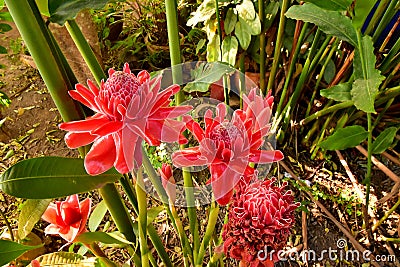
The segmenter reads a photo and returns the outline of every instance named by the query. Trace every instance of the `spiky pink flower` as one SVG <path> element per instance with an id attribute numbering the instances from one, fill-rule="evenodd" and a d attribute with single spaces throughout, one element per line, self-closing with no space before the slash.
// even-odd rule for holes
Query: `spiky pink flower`
<path id="1" fill-rule="evenodd" d="M 286 182 L 279 186 L 274 185 L 276 178 L 263 181 L 252 177 L 252 181 L 247 185 L 243 183 L 243 187 L 237 189 L 233 198 L 232 204 L 229 208 L 228 222 L 224 225 L 223 236 L 223 247 L 226 256 L 241 261 L 241 266 L 271 266 L 271 262 L 277 260 L 276 252 L 282 249 L 285 245 L 291 229 L 295 222 L 294 215 L 294 211 L 299 205 L 299 203 L 294 203 L 294 198 L 290 190 L 285 190 Z M 271 258 L 269 253 L 265 255 L 268 251 L 271 252 L 274 251 Z"/>
<path id="2" fill-rule="evenodd" d="M 269 121 L 271 113 L 271 97 L 264 98 L 256 95 L 256 88 L 250 92 L 249 97 L 244 97 L 245 104 L 243 110 L 237 110 L 234 112 L 231 120 L 226 119 L 226 106 L 222 103 L 218 104 L 216 108 L 216 116 L 212 117 L 212 111 L 208 110 L 204 115 L 205 129 L 201 128 L 199 123 L 194 121 L 190 116 L 183 117 L 187 127 L 199 142 L 199 146 L 184 149 L 173 153 L 172 158 L 173 164 L 178 167 L 200 166 L 205 165 L 209 166 L 211 177 L 210 181 L 215 198 L 220 205 L 224 205 L 228 204 L 233 194 L 233 189 L 239 181 L 241 177 L 249 175 L 253 170 L 249 167 L 249 163 L 270 163 L 283 159 L 283 155 L 281 151 L 277 150 L 264 150 L 260 149 L 264 142 L 264 137 L 268 134 L 269 128 Z"/>
<path id="3" fill-rule="evenodd" d="M 68 242 L 74 242 L 74 241 L 78 235 L 86 231 L 86 224 L 91 208 L 91 200 L 88 198 L 81 202 L 79 200 L 77 195 L 72 195 L 67 197 L 65 201 L 57 201 L 54 203 L 50 203 L 50 204 L 42 216 L 42 219 L 50 223 L 45 229 L 45 234 L 57 234 L 59 235 Z"/>
<path id="4" fill-rule="evenodd" d="M 69 131 L 64 138 L 69 148 L 75 148 L 89 144 L 94 143 L 85 158 L 85 167 L 87 172 L 92 175 L 103 173 L 113 166 L 121 173 L 126 173 L 141 165 L 142 160 L 141 147 L 142 139 L 152 145 L 159 145 L 161 141 L 185 143 L 187 139 L 181 134 L 184 129 L 184 123 L 173 119 L 189 111 L 192 107 L 186 106 L 174 107 L 170 106 L 170 97 L 179 91 L 179 85 L 173 85 L 160 92 L 161 76 L 151 79 L 148 71 L 142 71 L 136 76 L 129 70 L 129 66 L 126 62 L 122 71 L 109 70 L 109 78 L 101 83 L 100 89 L 88 80 L 88 88 L 80 84 L 76 84 L 76 90 L 69 91 L 70 96 L 93 110 L 96 114 L 83 120 L 68 122 L 60 124 L 61 129 Z"/>

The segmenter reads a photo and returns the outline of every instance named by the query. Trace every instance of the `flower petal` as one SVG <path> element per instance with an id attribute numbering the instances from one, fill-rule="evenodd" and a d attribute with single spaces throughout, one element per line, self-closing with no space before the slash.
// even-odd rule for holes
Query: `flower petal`
<path id="1" fill-rule="evenodd" d="M 261 163 L 267 163 L 276 162 L 281 160 L 285 157 L 284 156 L 282 152 L 278 150 L 267 151 L 263 150 L 255 150 L 257 151 L 252 151 L 252 153 L 250 156 L 249 160 L 250 162 Z"/>
<path id="2" fill-rule="evenodd" d="M 111 121 L 104 116 L 100 115 L 94 115 L 94 116 L 86 118 L 85 120 L 73 121 L 62 123 L 59 126 L 60 129 L 68 131 L 79 132 L 85 132 L 92 131 L 100 127 L 98 126 L 109 122 Z"/>
<path id="3" fill-rule="evenodd" d="M 114 140 L 112 135 L 107 135 L 95 141 L 90 150 L 86 156 L 84 162 L 85 162 L 85 166 L 87 173 L 91 175 L 95 175 L 100 174 L 106 171 L 112 167 L 116 159 L 116 150 Z"/>
<path id="4" fill-rule="evenodd" d="M 43 212 L 42 219 L 50 223 L 51 224 L 57 224 L 57 207 L 54 203 L 50 203 L 48 207 L 44 213 Z"/>
<path id="5" fill-rule="evenodd" d="M 174 152 L 172 155 L 172 160 L 173 164 L 177 167 L 202 166 L 204 165 L 209 164 L 209 163 L 206 158 L 202 156 L 201 152 L 199 151 L 199 147 L 190 147 L 192 148 L 188 148 Z"/>
<path id="6" fill-rule="evenodd" d="M 68 132 L 65 136 L 65 141 L 68 147 L 72 149 L 87 145 L 95 141 L 98 136 L 93 135 L 89 133 L 80 133 Z"/>

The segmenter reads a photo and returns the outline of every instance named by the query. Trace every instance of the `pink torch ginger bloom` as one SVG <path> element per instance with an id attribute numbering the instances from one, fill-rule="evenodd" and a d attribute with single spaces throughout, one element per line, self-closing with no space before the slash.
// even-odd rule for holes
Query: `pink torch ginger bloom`
<path id="1" fill-rule="evenodd" d="M 60 129 L 69 131 L 64 138 L 69 148 L 75 148 L 94 143 L 85 158 L 85 167 L 87 172 L 92 175 L 96 175 L 105 172 L 113 166 L 121 173 L 126 173 L 142 164 L 141 144 L 143 139 L 151 145 L 159 145 L 161 141 L 185 143 L 187 139 L 181 134 L 184 129 L 184 123 L 172 120 L 192 109 L 188 106 L 174 107 L 170 106 L 170 97 L 179 91 L 179 85 L 173 85 L 160 92 L 161 76 L 151 79 L 148 71 L 142 71 L 136 76 L 129 70 L 129 66 L 126 62 L 122 71 L 109 70 L 109 78 L 101 83 L 100 89 L 88 80 L 88 88 L 80 84 L 76 84 L 76 90 L 68 91 L 72 98 L 92 109 L 96 114 L 83 120 L 68 122 L 60 124 Z"/>
<path id="2" fill-rule="evenodd" d="M 226 113 L 225 105 L 221 103 L 217 105 L 216 116 L 212 118 L 212 111 L 208 110 L 205 114 L 205 131 L 200 127 L 199 123 L 195 122 L 191 117 L 184 117 L 187 127 L 198 141 L 200 146 L 189 148 L 174 152 L 172 156 L 173 164 L 178 167 L 199 166 L 208 165 L 211 173 L 211 179 L 207 182 L 211 183 L 215 198 L 220 205 L 224 205 L 228 204 L 233 194 L 233 189 L 243 175 L 246 177 L 254 171 L 248 166 L 250 162 L 257 163 L 270 163 L 283 159 L 283 154 L 278 150 L 259 150 L 264 142 L 264 136 L 268 134 L 269 126 L 269 121 L 271 112 L 270 97 L 266 101 L 260 96 L 255 96 L 255 89 L 250 94 L 248 98 L 243 98 L 247 101 L 244 110 L 237 110 L 234 112 L 231 120 L 225 119 Z"/>
<path id="3" fill-rule="evenodd" d="M 228 222 L 224 225 L 223 236 L 223 247 L 226 256 L 242 261 L 240 266 L 249 266 L 253 267 L 264 266 L 273 266 L 273 262 L 278 260 L 276 253 L 284 248 L 291 229 L 294 225 L 294 211 L 299 205 L 299 203 L 295 203 L 291 191 L 283 190 L 288 183 L 284 183 L 281 187 L 274 185 L 275 178 L 272 179 L 264 181 L 255 179 L 245 187 L 238 189 L 233 197 L 232 203 L 229 209 Z M 275 251 L 270 258 L 272 250 Z"/>
<path id="4" fill-rule="evenodd" d="M 161 177 L 162 184 L 167 194 L 171 201 L 171 203 L 174 203 L 176 199 L 176 184 L 175 180 L 173 176 L 173 173 L 171 165 L 163 163 L 161 168 L 157 169 Z"/>
<path id="5" fill-rule="evenodd" d="M 50 203 L 47 209 L 42 216 L 42 219 L 50 223 L 45 229 L 45 234 L 57 234 L 70 243 L 74 242 L 74 241 L 78 235 L 86 231 L 86 224 L 91 208 L 91 199 L 85 199 L 84 201 L 80 202 L 77 195 L 72 195 L 67 197 L 65 201 L 57 201 L 54 203 Z"/>

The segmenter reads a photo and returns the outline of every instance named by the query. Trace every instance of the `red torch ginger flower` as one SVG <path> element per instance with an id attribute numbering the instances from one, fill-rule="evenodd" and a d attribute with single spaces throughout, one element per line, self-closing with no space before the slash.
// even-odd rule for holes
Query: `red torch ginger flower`
<path id="1" fill-rule="evenodd" d="M 84 201 L 80 202 L 77 195 L 72 195 L 67 197 L 65 201 L 57 201 L 54 203 L 50 203 L 47 209 L 42 216 L 42 219 L 50 223 L 45 229 L 45 234 L 57 234 L 70 243 L 74 241 L 78 235 L 86 231 L 86 224 L 91 208 L 91 199 L 85 199 Z"/>
<path id="2" fill-rule="evenodd" d="M 271 151 L 259 150 L 264 142 L 264 137 L 268 134 L 269 128 L 269 122 L 273 98 L 269 95 L 265 98 L 256 94 L 256 89 L 253 89 L 248 96 L 244 96 L 244 109 L 235 111 L 231 120 L 225 119 L 226 111 L 223 103 L 217 106 L 216 118 L 212 118 L 212 113 L 210 110 L 205 113 L 205 130 L 202 129 L 198 123 L 194 121 L 189 117 L 184 117 L 187 123 L 187 127 L 193 134 L 200 144 L 198 147 L 194 147 L 175 152 L 172 156 L 174 165 L 180 167 L 208 165 L 211 173 L 211 178 L 209 181 L 212 186 L 215 198 L 219 204 L 224 205 L 228 203 L 232 196 L 234 187 L 244 174 L 249 175 L 253 170 L 247 166 L 249 162 L 260 163 L 268 163 L 281 160 L 284 155 L 279 151 Z"/>
<path id="3" fill-rule="evenodd" d="M 184 149 L 173 153 L 172 160 L 175 166 L 182 167 L 208 165 L 210 170 L 211 176 L 210 180 L 215 198 L 220 205 L 224 205 L 228 204 L 233 194 L 233 189 L 239 181 L 242 176 L 252 173 L 252 169 L 247 165 L 251 162 L 256 163 L 270 163 L 283 159 L 283 154 L 278 150 L 269 151 L 260 149 L 264 141 L 264 136 L 268 133 L 269 127 L 270 105 L 258 107 L 253 113 L 251 109 L 254 105 L 250 103 L 246 106 L 246 110 L 237 110 L 234 112 L 231 120 L 225 119 L 226 113 L 226 109 L 225 104 L 221 103 L 217 105 L 216 116 L 212 118 L 212 111 L 208 110 L 205 114 L 205 131 L 200 127 L 199 123 L 195 122 L 191 117 L 184 117 L 187 127 L 199 142 L 199 146 Z M 259 123 L 255 123 L 253 119 L 254 112 L 259 112 L 263 115 L 259 119 Z"/>
<path id="4" fill-rule="evenodd" d="M 167 194 L 171 201 L 171 203 L 174 203 L 176 199 L 176 184 L 175 180 L 173 176 L 173 173 L 171 165 L 163 163 L 161 168 L 157 169 L 161 177 L 162 184 Z"/>
<path id="5" fill-rule="evenodd" d="M 179 141 L 182 145 L 186 140 L 181 133 L 184 129 L 184 123 L 172 120 L 188 111 L 192 108 L 187 106 L 175 107 L 168 106 L 171 102 L 170 97 L 179 91 L 179 85 L 173 85 L 160 92 L 161 76 L 151 79 L 148 71 L 142 71 L 136 76 L 129 70 L 129 66 L 126 62 L 122 71 L 109 70 L 109 78 L 101 83 L 100 90 L 88 79 L 88 88 L 80 84 L 76 84 L 76 90 L 68 91 L 72 98 L 92 109 L 96 114 L 83 120 L 68 122 L 60 124 L 61 129 L 69 131 L 64 138 L 69 148 L 75 148 L 94 143 L 85 158 L 85 167 L 87 172 L 92 175 L 96 175 L 105 172 L 113 166 L 121 173 L 126 173 L 141 165 L 142 160 L 141 147 L 142 140 L 146 141 L 151 145 L 159 145 L 161 141 L 170 142 Z"/>
<path id="6" fill-rule="evenodd" d="M 286 182 L 281 186 L 274 186 L 275 178 L 263 181 L 256 179 L 246 186 L 236 191 L 231 205 L 229 209 L 228 222 L 224 225 L 223 236 L 223 247 L 226 256 L 241 261 L 241 266 L 273 266 L 273 262 L 278 259 L 276 253 L 284 248 L 291 229 L 295 223 L 294 216 L 294 211 L 299 205 L 299 203 L 294 203 L 294 198 L 290 190 L 285 190 Z"/>

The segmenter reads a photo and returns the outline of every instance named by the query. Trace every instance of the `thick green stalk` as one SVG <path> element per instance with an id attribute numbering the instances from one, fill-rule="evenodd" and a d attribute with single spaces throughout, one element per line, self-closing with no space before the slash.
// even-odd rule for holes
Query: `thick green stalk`
<path id="1" fill-rule="evenodd" d="M 265 50 L 266 46 L 266 40 L 264 23 L 265 19 L 265 5 L 264 0 L 259 0 L 258 2 L 259 16 L 262 27 L 261 32 L 259 36 L 260 56 L 260 87 L 261 93 L 262 91 L 265 96 L 267 94 L 265 77 L 266 71 L 266 65 L 265 67 L 266 61 L 265 63 L 266 58 L 266 54 Z"/>
<path id="2" fill-rule="evenodd" d="M 375 12 L 368 25 L 365 31 L 364 32 L 365 35 L 369 35 L 371 32 L 375 27 L 376 23 L 378 23 L 378 22 L 386 8 L 388 4 L 391 0 L 381 0 L 378 7 Z"/>
<path id="3" fill-rule="evenodd" d="M 51 96 L 57 107 L 64 121 L 78 120 L 83 118 L 83 113 L 80 107 L 67 93 L 69 87 L 68 83 L 64 78 L 68 76 L 63 72 L 63 68 L 58 65 L 62 61 L 58 58 L 51 41 L 47 38 L 43 30 L 45 26 L 45 22 L 41 19 L 39 11 L 34 0 L 6 0 L 5 2 L 14 21 L 27 47 L 30 52 L 47 87 Z"/>
<path id="4" fill-rule="evenodd" d="M 374 33 L 372 38 L 374 43 L 376 42 L 383 31 L 386 27 L 397 11 L 396 9 L 396 5 L 398 5 L 398 1 L 395 1 L 391 0 L 389 6 L 385 9 L 385 13 L 382 18 L 381 18 L 378 26 Z"/>
<path id="5" fill-rule="evenodd" d="M 97 83 L 100 84 L 101 80 L 107 78 L 95 55 L 92 49 L 88 43 L 86 39 L 75 20 L 68 20 L 65 25 L 70 35 L 85 61 L 93 75 Z"/>
<path id="6" fill-rule="evenodd" d="M 143 177 L 142 168 L 140 168 L 137 173 L 136 178 L 136 183 L 135 187 L 138 204 L 138 232 L 142 264 L 143 267 L 149 267 L 149 259 L 148 255 L 149 251 L 147 244 L 147 196 L 144 190 L 145 186 L 144 184 Z"/>
<path id="7" fill-rule="evenodd" d="M 270 74 L 267 87 L 267 90 L 272 90 L 274 85 L 275 80 L 275 76 L 278 68 L 281 50 L 283 44 L 283 40 L 285 24 L 286 18 L 285 19 L 285 14 L 289 6 L 290 2 L 290 0 L 283 0 L 280 14 L 278 30 L 278 33 L 275 47 L 273 60 L 273 64 L 270 71 Z"/>
<path id="8" fill-rule="evenodd" d="M 245 59 L 246 51 L 243 51 L 240 55 L 239 60 L 240 80 L 239 93 L 240 109 L 244 108 L 243 107 L 243 93 L 247 92 L 246 91 L 246 85 L 245 66 Z"/>
<path id="9" fill-rule="evenodd" d="M 115 223 L 118 229 L 125 235 L 126 239 L 132 242 L 136 242 L 136 237 L 133 231 L 133 223 L 129 216 L 128 217 L 128 212 L 126 207 L 123 203 L 115 184 L 109 183 L 99 189 L 99 191 L 108 208 Z"/>
<path id="10" fill-rule="evenodd" d="M 215 202 L 211 204 L 209 217 L 205 234 L 201 244 L 196 264 L 197 267 L 201 267 L 206 250 L 209 245 L 209 243 L 213 234 L 215 230 L 215 226 L 218 219 L 219 207 Z"/>
<path id="11" fill-rule="evenodd" d="M 165 248 L 162 241 L 157 232 L 153 224 L 148 224 L 147 229 L 147 233 L 153 245 L 156 250 L 158 255 L 161 259 L 166 267 L 171 267 L 173 266 L 169 256 L 165 249 Z M 139 214 L 138 203 L 136 196 L 135 191 L 132 184 L 129 179 L 129 177 L 124 176 L 120 181 L 121 184 L 126 195 L 128 199 L 131 203 L 134 211 L 136 215 Z"/>
<path id="12" fill-rule="evenodd" d="M 371 176 L 372 170 L 372 129 L 373 131 L 372 124 L 372 117 L 371 113 L 367 113 L 368 134 L 368 138 L 367 141 L 368 145 L 367 150 L 368 150 L 367 161 L 367 173 L 364 182 L 366 185 L 366 200 L 365 204 L 368 210 L 369 205 L 370 193 Z M 366 220 L 366 225 L 368 225 L 368 223 Z"/>

